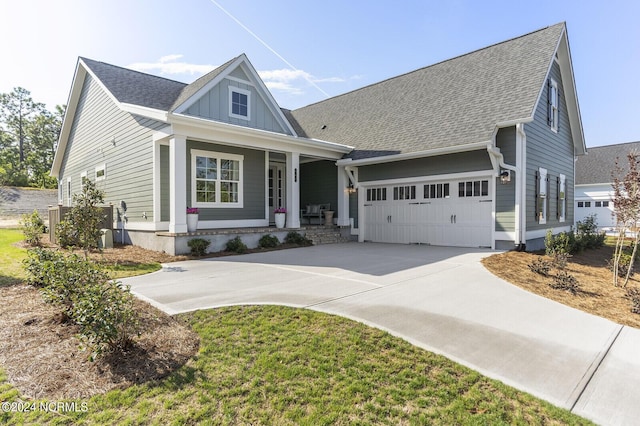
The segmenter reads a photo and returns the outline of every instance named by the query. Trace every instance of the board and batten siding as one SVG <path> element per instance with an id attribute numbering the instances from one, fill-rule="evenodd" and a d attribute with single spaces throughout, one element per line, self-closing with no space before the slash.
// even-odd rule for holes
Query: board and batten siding
<path id="1" fill-rule="evenodd" d="M 81 189 L 81 173 L 86 172 L 88 178 L 95 182 L 95 168 L 104 164 L 106 169 L 105 179 L 97 182 L 97 188 L 105 191 L 105 202 L 115 204 L 114 213 L 122 201 L 126 202 L 129 221 L 153 223 L 153 149 L 152 134 L 167 124 L 158 121 L 130 114 L 121 110 L 93 78 L 88 73 L 85 78 L 61 165 L 59 182 L 64 188 L 64 203 L 67 204 L 67 178 L 71 177 L 72 193 L 79 193 Z"/>
<path id="2" fill-rule="evenodd" d="M 202 142 L 187 140 L 187 205 L 192 206 L 192 183 L 191 150 L 195 150 L 234 154 L 243 156 L 243 208 L 199 208 L 199 220 L 207 221 L 222 220 L 242 220 L 265 219 L 265 207 L 266 203 L 265 192 L 266 185 L 265 176 L 265 157 L 266 153 L 262 151 Z"/>
<path id="3" fill-rule="evenodd" d="M 256 86 L 225 78 L 223 79 L 186 110 L 184 114 L 241 126 L 253 128 L 285 134 L 291 134 L 284 124 L 281 119 L 275 116 L 264 100 Z M 230 86 L 245 90 L 250 92 L 249 113 L 250 120 L 246 120 L 235 118 L 230 116 L 229 91 Z M 242 70 L 236 69 L 231 75 L 244 80 L 249 80 Z M 240 76 L 237 75 L 238 71 L 242 73 Z"/>
<path id="4" fill-rule="evenodd" d="M 512 172 L 510 182 L 506 184 L 501 184 L 500 178 L 496 178 L 496 201 L 495 206 L 496 210 L 495 223 L 495 230 L 499 232 L 515 232 L 515 193 L 517 186 L 516 174 Z M 505 163 L 511 165 L 516 165 L 516 132 L 515 127 L 501 128 L 496 135 L 496 144 L 503 155 Z"/>
<path id="5" fill-rule="evenodd" d="M 399 161 L 372 165 L 362 166 L 358 168 L 358 176 L 359 182 L 363 182 L 392 179 L 397 179 L 428 176 L 435 176 L 443 174 L 460 173 L 477 171 L 492 170 L 492 166 L 488 154 L 486 150 L 473 151 Z"/>
<path id="6" fill-rule="evenodd" d="M 337 187 L 338 183 L 337 168 L 334 161 L 317 161 L 309 163 L 300 164 L 300 208 L 303 209 L 308 205 L 313 204 L 324 204 L 329 203 L 332 209 L 335 213 L 335 217 L 337 217 Z"/>
<path id="7" fill-rule="evenodd" d="M 559 128 L 557 133 L 550 128 L 547 118 L 548 108 L 548 92 L 546 82 L 532 122 L 525 124 L 525 132 L 527 136 L 526 151 L 527 164 L 526 185 L 527 201 L 526 205 L 527 231 L 538 230 L 572 225 L 574 220 L 574 148 L 559 65 L 555 61 L 549 75 L 558 83 L 559 93 Z M 549 181 L 548 201 L 549 205 L 546 224 L 540 224 L 536 218 L 536 173 L 540 167 L 547 169 Z M 564 223 L 559 222 L 557 216 L 557 188 L 556 179 L 563 173 L 566 177 L 566 215 Z"/>

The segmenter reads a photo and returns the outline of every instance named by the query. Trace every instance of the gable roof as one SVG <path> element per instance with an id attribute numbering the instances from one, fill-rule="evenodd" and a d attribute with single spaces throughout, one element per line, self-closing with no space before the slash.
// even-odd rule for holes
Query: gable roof
<path id="1" fill-rule="evenodd" d="M 120 103 L 130 104 L 164 111 L 168 111 L 179 96 L 188 85 L 180 82 L 140 72 L 85 58 L 80 59 L 116 99 Z"/>
<path id="2" fill-rule="evenodd" d="M 576 185 L 594 184 L 612 183 L 612 174 L 616 165 L 616 160 L 618 160 L 621 167 L 627 168 L 627 155 L 630 153 L 640 154 L 640 142 L 626 143 L 589 148 L 587 155 L 577 157 L 575 172 L 575 181 Z"/>
<path id="3" fill-rule="evenodd" d="M 565 24 L 561 23 L 543 29 L 402 75 L 286 113 L 298 134 L 312 138 L 332 141 L 356 147 L 349 157 L 359 159 L 383 155 L 410 153 L 489 142 L 499 123 L 532 121 L 536 106 L 556 52 L 565 31 Z"/>

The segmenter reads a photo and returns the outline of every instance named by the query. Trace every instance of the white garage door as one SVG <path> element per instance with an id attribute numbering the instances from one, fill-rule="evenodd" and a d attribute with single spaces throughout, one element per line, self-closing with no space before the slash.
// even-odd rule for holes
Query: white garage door
<path id="1" fill-rule="evenodd" d="M 487 177 L 452 181 L 430 182 L 371 187 L 366 189 L 364 208 L 364 237 L 365 241 L 397 243 L 421 243 L 435 245 L 470 247 L 491 247 L 492 216 L 491 179 Z"/>

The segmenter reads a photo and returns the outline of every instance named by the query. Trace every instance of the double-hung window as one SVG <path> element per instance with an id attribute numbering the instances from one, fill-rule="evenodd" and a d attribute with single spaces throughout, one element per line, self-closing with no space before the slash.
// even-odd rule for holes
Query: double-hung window
<path id="1" fill-rule="evenodd" d="M 250 108 L 251 92 L 246 90 L 235 87 L 229 86 L 229 116 L 235 118 L 245 120 L 250 120 Z"/>
<path id="2" fill-rule="evenodd" d="M 558 218 L 559 222 L 565 222 L 566 218 L 566 177 L 564 174 L 560 174 L 559 178 L 558 187 Z"/>
<path id="3" fill-rule="evenodd" d="M 547 175 L 547 170 L 543 168 L 539 168 L 538 174 L 538 178 L 537 199 L 537 211 L 536 213 L 538 222 L 541 224 L 546 224 L 547 220 L 547 204 L 548 206 L 547 191 L 548 182 Z"/>
<path id="4" fill-rule="evenodd" d="M 193 150 L 191 154 L 192 160 L 191 180 L 192 194 L 192 206 L 197 207 L 216 207 L 239 208 L 243 207 L 243 187 L 242 182 L 244 157 L 240 155 Z"/>

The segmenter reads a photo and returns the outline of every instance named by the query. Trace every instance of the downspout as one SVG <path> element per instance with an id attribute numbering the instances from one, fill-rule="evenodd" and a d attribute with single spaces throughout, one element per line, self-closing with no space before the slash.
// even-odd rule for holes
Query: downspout
<path id="1" fill-rule="evenodd" d="M 492 143 L 487 145 L 487 150 L 494 169 L 494 176 L 499 178 L 502 168 L 513 172 L 516 177 L 516 182 L 520 182 L 520 169 L 515 166 L 504 163 L 504 157 L 500 150 L 496 145 L 497 128 L 492 137 Z M 516 188 L 514 201 L 515 205 L 514 220 L 515 224 L 514 225 L 515 237 L 514 242 L 517 250 L 521 250 L 523 246 L 521 227 L 521 218 L 519 210 L 520 202 L 520 191 Z"/>
<path id="2" fill-rule="evenodd" d="M 526 146 L 526 142 L 525 123 L 518 123 L 516 126 L 516 161 L 518 166 L 519 164 L 520 173 L 517 177 L 517 184 L 520 186 L 516 188 L 516 200 L 520 200 L 518 204 L 520 211 L 520 241 L 521 243 L 518 249 L 523 252 L 526 248 L 526 227 L 527 211 L 526 207 L 527 199 L 527 188 L 526 177 L 527 173 Z"/>

